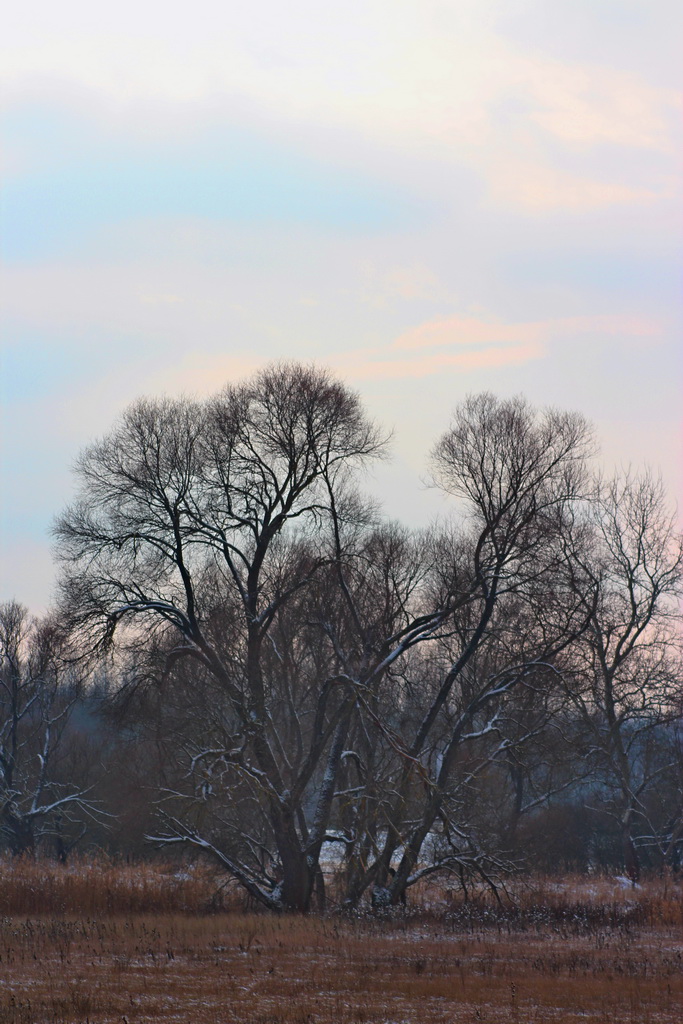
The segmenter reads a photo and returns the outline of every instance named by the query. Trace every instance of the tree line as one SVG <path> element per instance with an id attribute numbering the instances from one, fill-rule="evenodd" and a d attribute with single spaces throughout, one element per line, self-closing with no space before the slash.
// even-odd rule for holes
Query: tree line
<path id="1" fill-rule="evenodd" d="M 683 547 L 661 483 L 650 473 L 602 477 L 593 470 L 594 438 L 584 417 L 485 393 L 465 399 L 431 452 L 431 481 L 451 498 L 452 515 L 424 531 L 409 530 L 363 497 L 359 481 L 364 466 L 386 455 L 388 439 L 365 415 L 357 395 L 322 368 L 278 363 L 206 400 L 141 399 L 128 409 L 108 435 L 87 447 L 78 461 L 79 496 L 54 527 L 61 588 L 57 608 L 40 623 L 14 602 L 0 608 L 0 835 L 13 854 L 48 847 L 64 859 L 78 841 L 131 850 L 138 843 L 198 850 L 218 863 L 256 902 L 273 909 L 307 910 L 326 903 L 324 864 L 335 864 L 335 898 L 350 909 L 365 899 L 396 905 L 419 879 L 441 871 L 491 883 L 518 864 L 549 863 L 555 833 L 583 864 L 617 861 L 635 881 L 643 865 L 678 865 L 683 847 L 683 775 L 680 605 Z"/>

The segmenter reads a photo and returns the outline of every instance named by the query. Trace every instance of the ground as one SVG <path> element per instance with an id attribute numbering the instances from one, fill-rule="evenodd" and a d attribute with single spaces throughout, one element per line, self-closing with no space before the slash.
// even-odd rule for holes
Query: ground
<path id="1" fill-rule="evenodd" d="M 275 916 L 214 908 L 210 876 L 165 871 L 154 888 L 155 869 L 108 868 L 101 878 L 91 879 L 89 912 L 58 911 L 53 905 L 67 876 L 33 867 L 26 869 L 34 882 L 23 895 L 45 896 L 48 912 L 21 914 L 7 904 L 21 896 L 14 867 L 2 867 L 6 909 L 14 910 L 0 922 L 0 1024 L 92 1024 L 160 1022 L 186 1024 L 435 1024 L 470 1022 L 662 1024 L 680 1020 L 683 1003 L 683 942 L 680 887 L 671 881 L 653 880 L 634 890 L 610 879 L 519 882 L 502 907 L 480 893 L 463 902 L 461 892 L 434 888 L 422 893 L 411 911 L 379 919 L 368 914 L 356 918 Z M 175 892 L 177 912 L 162 905 Z M 122 895 L 129 890 L 129 910 L 121 912 Z M 144 909 L 145 902 L 161 904 L 152 912 Z M 72 880 L 71 897 L 76 903 L 77 883 Z"/>

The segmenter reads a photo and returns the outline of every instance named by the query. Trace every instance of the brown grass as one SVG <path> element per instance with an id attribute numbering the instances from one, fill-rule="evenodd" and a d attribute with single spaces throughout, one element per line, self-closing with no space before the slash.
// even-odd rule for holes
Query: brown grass
<path id="1" fill-rule="evenodd" d="M 0 1024 L 108 1024 L 112 1022 L 181 1022 L 185 1024 L 447 1024 L 461 1022 L 656 1024 L 679 1021 L 683 1005 L 681 888 L 669 882 L 651 882 L 636 890 L 621 889 L 608 879 L 546 881 L 520 887 L 512 900 L 501 908 L 482 894 L 466 903 L 442 890 L 426 889 L 411 912 L 390 919 L 276 917 L 239 911 L 208 913 L 170 911 L 163 899 L 199 897 L 206 912 L 211 903 L 216 881 L 210 873 L 171 870 L 118 868 L 100 863 L 79 885 L 68 871 L 28 864 L 1 869 L 2 899 L 12 902 L 28 878 L 50 879 L 52 890 L 105 909 L 83 911 L 83 903 L 38 914 L 35 893 L 30 889 L 31 910 L 19 914 L 16 908 L 0 923 Z M 160 904 L 140 914 L 141 891 Z M 111 895 L 98 905 L 97 878 Z M 146 880 L 143 887 L 130 885 L 137 872 Z M 111 903 L 115 892 L 126 903 L 123 907 Z"/>
<path id="2" fill-rule="evenodd" d="M 158 863 L 129 864 L 110 861 L 105 857 L 75 859 L 65 867 L 48 860 L 0 861 L 0 916 L 20 915 L 69 914 L 94 915 L 187 912 L 191 913 L 217 911 L 241 905 L 234 885 L 206 864 Z"/>

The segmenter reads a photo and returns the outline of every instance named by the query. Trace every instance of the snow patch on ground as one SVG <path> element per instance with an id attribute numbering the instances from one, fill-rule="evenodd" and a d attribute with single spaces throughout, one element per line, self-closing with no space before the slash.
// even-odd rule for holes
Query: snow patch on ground
<path id="1" fill-rule="evenodd" d="M 641 889 L 641 885 L 635 882 L 627 876 L 619 875 L 614 877 L 615 882 L 622 888 L 636 889 L 637 890 Z"/>

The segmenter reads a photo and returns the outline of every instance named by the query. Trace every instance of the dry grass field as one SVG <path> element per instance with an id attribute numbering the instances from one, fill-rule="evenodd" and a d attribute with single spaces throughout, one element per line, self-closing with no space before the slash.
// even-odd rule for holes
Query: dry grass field
<path id="1" fill-rule="evenodd" d="M 0 866 L 0 1024 L 93 1024 L 159 1022 L 192 1024 L 406 1024 L 586 1022 L 609 1024 L 661 1024 L 680 1020 L 683 1014 L 683 920 L 681 886 L 657 879 L 633 890 L 607 878 L 520 883 L 502 907 L 480 893 L 463 902 L 461 894 L 436 888 L 424 889 L 408 912 L 392 918 L 276 917 L 244 911 L 230 890 L 216 893 L 217 879 L 209 870 L 80 864 L 67 869 L 41 864 L 5 865 Z"/>

